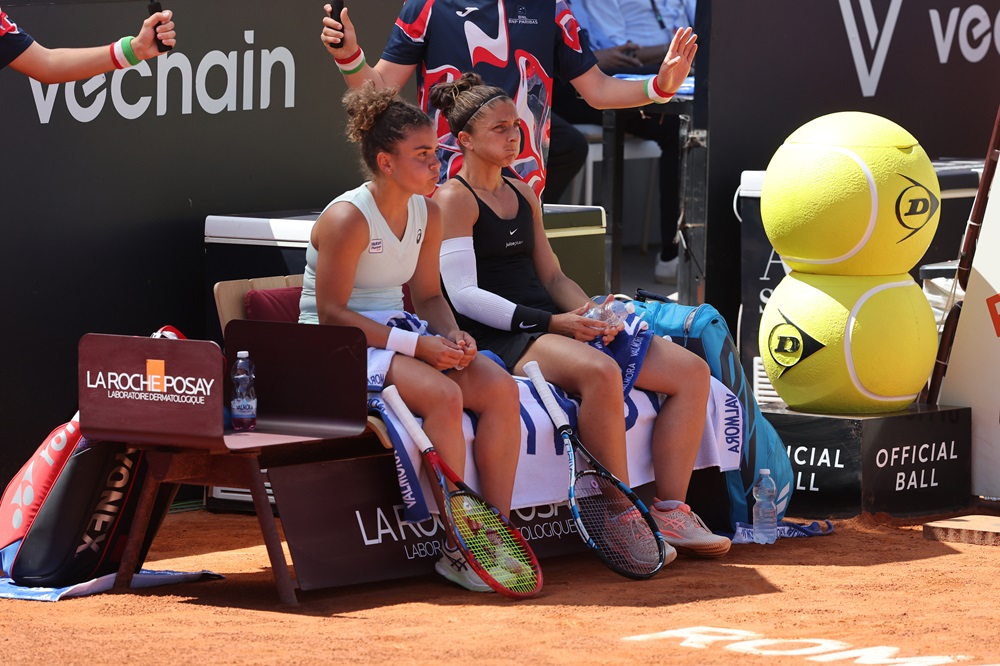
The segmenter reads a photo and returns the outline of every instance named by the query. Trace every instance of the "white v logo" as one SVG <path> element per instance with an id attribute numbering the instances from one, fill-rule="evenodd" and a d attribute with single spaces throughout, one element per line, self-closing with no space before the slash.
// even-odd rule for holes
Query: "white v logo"
<path id="1" fill-rule="evenodd" d="M 507 65 L 509 54 L 506 27 L 507 22 L 503 0 L 498 0 L 497 4 L 499 13 L 497 34 L 495 38 L 491 37 L 471 21 L 467 20 L 464 27 L 473 67 L 481 61 L 501 68 Z M 479 51 L 484 51 L 486 55 L 480 55 Z"/>
<path id="2" fill-rule="evenodd" d="M 876 20 L 871 0 L 858 0 L 859 6 L 865 29 L 869 48 L 873 50 L 874 56 L 870 68 L 865 57 L 865 48 L 862 42 L 860 32 L 850 0 L 839 0 L 842 14 L 862 92 L 865 97 L 870 97 L 875 95 L 901 6 L 903 0 L 891 0 L 884 26 L 880 29 Z"/>

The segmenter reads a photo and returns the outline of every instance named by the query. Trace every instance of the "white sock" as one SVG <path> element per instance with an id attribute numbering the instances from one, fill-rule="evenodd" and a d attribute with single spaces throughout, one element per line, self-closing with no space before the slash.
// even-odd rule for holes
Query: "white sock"
<path id="1" fill-rule="evenodd" d="M 679 507 L 685 503 L 683 501 L 675 500 L 658 500 L 653 503 L 654 508 L 663 511 L 670 511 L 675 509 Z"/>

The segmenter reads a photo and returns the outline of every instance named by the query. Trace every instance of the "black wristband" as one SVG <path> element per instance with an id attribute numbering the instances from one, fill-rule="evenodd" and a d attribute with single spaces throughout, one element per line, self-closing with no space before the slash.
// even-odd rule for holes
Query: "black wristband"
<path id="1" fill-rule="evenodd" d="M 552 315 L 548 312 L 541 310 L 520 305 L 516 305 L 511 324 L 511 330 L 529 333 L 540 332 L 547 332 Z"/>

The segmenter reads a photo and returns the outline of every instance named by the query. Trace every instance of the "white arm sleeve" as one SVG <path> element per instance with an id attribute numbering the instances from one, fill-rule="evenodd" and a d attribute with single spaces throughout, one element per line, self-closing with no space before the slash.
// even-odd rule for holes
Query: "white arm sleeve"
<path id="1" fill-rule="evenodd" d="M 454 308 L 461 314 L 479 322 L 503 330 L 510 330 L 515 310 L 516 304 L 496 294 L 479 288 L 475 253 L 472 236 L 447 239 L 442 242 L 440 254 L 440 269 L 443 283 Z"/>

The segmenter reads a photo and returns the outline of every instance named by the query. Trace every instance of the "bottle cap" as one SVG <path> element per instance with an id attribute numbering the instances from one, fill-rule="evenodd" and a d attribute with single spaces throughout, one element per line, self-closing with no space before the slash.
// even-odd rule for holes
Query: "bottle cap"
<path id="1" fill-rule="evenodd" d="M 760 470 L 760 474 L 763 475 L 768 475 L 770 474 L 770 470 L 767 468 L 761 468 Z"/>
<path id="2" fill-rule="evenodd" d="M 249 358 L 249 352 L 247 351 L 238 351 L 237 354 L 237 358 Z"/>

